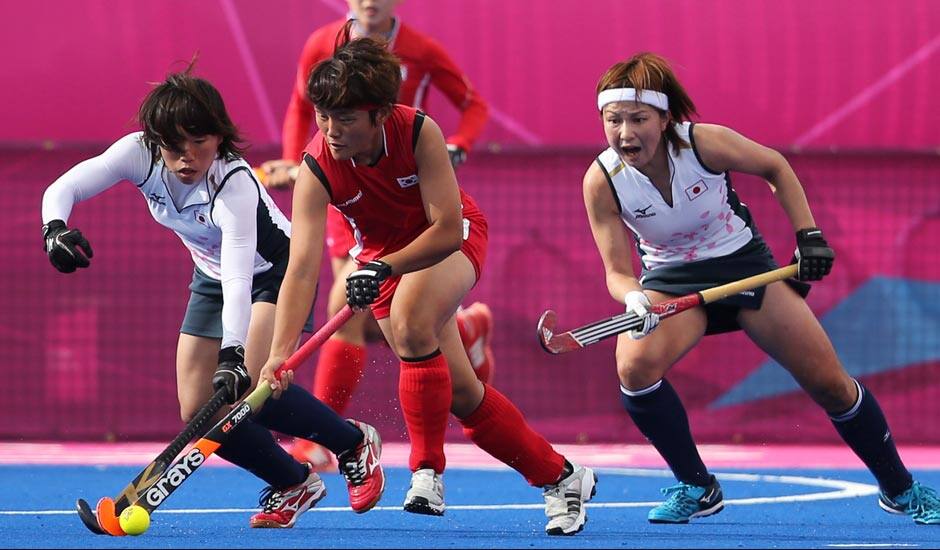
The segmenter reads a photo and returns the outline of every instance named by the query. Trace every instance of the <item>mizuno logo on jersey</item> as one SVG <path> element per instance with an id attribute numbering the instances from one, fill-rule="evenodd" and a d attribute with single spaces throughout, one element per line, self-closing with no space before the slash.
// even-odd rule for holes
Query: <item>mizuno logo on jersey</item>
<path id="1" fill-rule="evenodd" d="M 161 195 L 157 195 L 156 193 L 150 193 L 147 198 L 152 203 L 158 205 L 165 205 L 165 197 Z"/>
<path id="2" fill-rule="evenodd" d="M 652 217 L 656 215 L 655 211 L 651 213 L 647 212 L 654 206 L 651 204 L 644 208 L 639 209 L 635 209 L 633 212 L 635 213 L 637 219 L 644 218 Z"/>
<path id="3" fill-rule="evenodd" d="M 704 193 L 708 188 L 704 181 L 705 180 L 699 180 L 685 189 L 685 192 L 690 201 L 694 200 Z"/>
<path id="4" fill-rule="evenodd" d="M 407 188 L 413 186 L 417 184 L 419 180 L 417 175 L 413 173 L 413 175 L 402 178 L 397 178 L 398 183 L 401 188 Z"/>

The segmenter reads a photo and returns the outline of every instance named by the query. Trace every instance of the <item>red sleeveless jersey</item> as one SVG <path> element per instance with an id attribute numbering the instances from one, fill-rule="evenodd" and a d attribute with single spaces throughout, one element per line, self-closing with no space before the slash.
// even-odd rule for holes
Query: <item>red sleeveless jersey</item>
<path id="1" fill-rule="evenodd" d="M 334 160 L 322 133 L 318 132 L 304 150 L 304 160 L 326 187 L 331 197 L 331 202 L 351 224 L 356 243 L 350 253 L 360 265 L 402 249 L 430 226 L 425 213 L 418 183 L 420 177 L 415 158 L 415 146 L 424 114 L 416 109 L 402 105 L 395 105 L 383 127 L 385 152 L 374 166 L 355 165 L 351 160 Z M 460 189 L 463 219 L 468 220 L 483 219 L 482 213 L 469 194 Z"/>

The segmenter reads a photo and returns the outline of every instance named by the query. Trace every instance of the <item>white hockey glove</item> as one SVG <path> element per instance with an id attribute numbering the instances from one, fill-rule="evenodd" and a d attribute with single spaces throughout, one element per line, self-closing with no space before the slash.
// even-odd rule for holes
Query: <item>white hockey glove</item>
<path id="1" fill-rule="evenodd" d="M 641 327 L 627 332 L 628 336 L 634 340 L 638 340 L 648 335 L 658 326 L 660 319 L 659 315 L 650 311 L 651 303 L 648 297 L 641 291 L 634 290 L 628 292 L 625 296 L 626 311 L 633 313 L 644 321 Z"/>

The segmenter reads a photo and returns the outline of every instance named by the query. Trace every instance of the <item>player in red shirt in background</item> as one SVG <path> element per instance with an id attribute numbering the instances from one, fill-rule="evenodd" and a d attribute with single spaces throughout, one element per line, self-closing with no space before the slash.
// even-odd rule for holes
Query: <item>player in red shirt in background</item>
<path id="1" fill-rule="evenodd" d="M 402 83 L 397 102 L 426 111 L 429 87 L 434 85 L 461 113 L 457 131 L 446 139 L 448 152 L 454 168 L 463 162 L 474 141 L 479 137 L 488 116 L 486 104 L 473 88 L 468 79 L 438 42 L 402 23 L 394 14 L 398 0 L 349 0 L 351 27 L 346 19 L 333 22 L 315 31 L 304 46 L 283 127 L 282 159 L 265 162 L 262 166 L 262 182 L 269 188 L 285 188 L 294 184 L 303 149 L 310 137 L 314 108 L 306 96 L 307 79 L 314 67 L 320 62 L 331 57 L 337 44 L 345 39 L 368 36 L 385 43 L 401 62 Z M 366 342 L 380 340 L 382 336 L 369 312 L 356 315 L 321 348 L 315 375 L 313 393 L 340 414 L 344 412 L 362 376 L 366 358 Z M 458 313 L 458 328 L 474 369 L 481 381 L 489 382 L 494 368 L 490 343 L 493 321 L 489 308 L 484 303 L 475 303 Z M 345 277 L 356 268 L 348 252 L 356 245 L 350 225 L 337 210 L 329 208 L 326 239 L 331 259 L 334 281 L 330 292 L 328 309 L 331 316 L 345 304 Z M 311 462 L 319 471 L 333 467 L 333 455 L 314 443 L 298 438 L 291 447 L 291 454 L 301 460 Z"/>
<path id="2" fill-rule="evenodd" d="M 458 305 L 479 278 L 486 255 L 487 221 L 471 197 L 459 189 L 441 130 L 433 120 L 414 108 L 395 104 L 401 81 L 398 60 L 376 40 L 364 38 L 350 41 L 316 67 L 309 80 L 308 93 L 315 106 L 319 131 L 305 150 L 294 193 L 290 257 L 277 308 L 271 354 L 260 375 L 277 393 L 293 379 L 289 374 L 276 381 L 274 373 L 292 351 L 316 292 L 328 206 L 337 207 L 356 229 L 357 245 L 353 252 L 359 267 L 345 279 L 347 303 L 356 309 L 370 308 L 388 342 L 400 359 L 399 398 L 411 442 L 409 466 L 413 474 L 403 508 L 412 513 L 442 515 L 445 510 L 442 474 L 445 468 L 444 439 L 449 413 L 455 414 L 467 436 L 483 450 L 520 472 L 531 485 L 542 488 L 549 520 L 545 528 L 549 535 L 573 535 L 582 529 L 586 521 L 585 503 L 594 495 L 596 479 L 592 469 L 573 465 L 527 424 L 521 413 L 507 398 L 475 376 L 459 336 L 455 319 Z"/>

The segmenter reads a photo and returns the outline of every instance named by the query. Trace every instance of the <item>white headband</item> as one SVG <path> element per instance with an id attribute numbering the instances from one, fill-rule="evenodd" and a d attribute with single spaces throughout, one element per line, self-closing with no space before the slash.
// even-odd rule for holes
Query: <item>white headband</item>
<path id="1" fill-rule="evenodd" d="M 598 108 L 600 112 L 604 106 L 610 103 L 625 101 L 634 101 L 644 103 L 665 111 L 669 111 L 668 102 L 668 96 L 658 91 L 642 90 L 638 96 L 636 88 L 617 88 L 603 90 L 598 96 Z"/>

